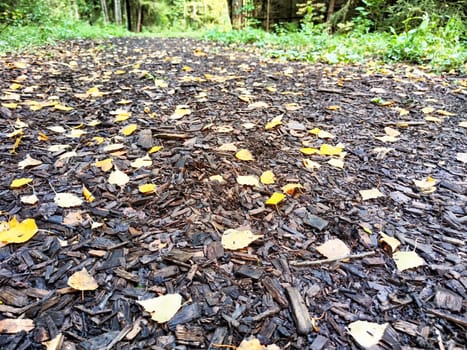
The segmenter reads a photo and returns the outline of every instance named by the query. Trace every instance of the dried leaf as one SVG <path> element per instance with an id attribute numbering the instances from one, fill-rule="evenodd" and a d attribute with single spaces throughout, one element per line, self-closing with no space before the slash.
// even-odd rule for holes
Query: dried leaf
<path id="1" fill-rule="evenodd" d="M 139 192 L 144 193 L 142 194 L 147 194 L 154 193 L 155 189 L 156 189 L 156 185 L 151 183 L 147 184 L 139 185 L 138 188 Z"/>
<path id="2" fill-rule="evenodd" d="M 436 113 L 440 114 L 440 115 L 448 117 L 450 116 L 454 116 L 457 114 L 443 110 L 437 110 Z"/>
<path id="3" fill-rule="evenodd" d="M 182 118 L 187 115 L 190 115 L 192 112 L 190 108 L 188 106 L 184 105 L 181 105 L 177 106 L 175 111 L 174 112 L 169 118 L 173 120 L 177 120 Z"/>
<path id="4" fill-rule="evenodd" d="M 163 146 L 159 145 L 158 146 L 154 146 L 150 148 L 152 149 L 149 149 L 148 154 L 156 153 L 157 152 L 163 149 Z"/>
<path id="5" fill-rule="evenodd" d="M 302 164 L 303 164 L 305 168 L 310 169 L 319 169 L 321 165 L 318 163 L 314 161 L 312 161 L 308 159 L 302 159 Z"/>
<path id="6" fill-rule="evenodd" d="M 168 294 L 154 298 L 138 301 L 136 302 L 139 304 L 145 309 L 145 311 L 150 313 L 153 320 L 159 323 L 164 323 L 170 320 L 177 312 L 180 308 L 182 303 L 182 296 L 179 294 Z"/>
<path id="7" fill-rule="evenodd" d="M 6 318 L 1 320 L 0 321 L 0 333 L 15 334 L 21 332 L 28 332 L 35 328 L 34 321 L 31 319 L 10 319 Z"/>
<path id="8" fill-rule="evenodd" d="M 350 251 L 350 250 L 344 242 L 339 239 L 333 239 L 327 241 L 321 245 L 316 248 L 319 253 L 328 258 L 337 258 L 349 255 Z"/>
<path id="9" fill-rule="evenodd" d="M 137 128 L 137 124 L 129 124 L 120 130 L 120 133 L 126 136 L 129 136 L 134 133 L 134 132 Z"/>
<path id="10" fill-rule="evenodd" d="M 285 199 L 285 195 L 282 193 L 278 192 L 274 192 L 268 200 L 266 200 L 265 204 L 268 205 L 276 205 L 283 201 Z"/>
<path id="11" fill-rule="evenodd" d="M 75 211 L 67 214 L 63 219 L 63 223 L 66 225 L 72 226 L 74 227 L 79 226 L 81 225 L 83 221 L 82 212 L 80 211 Z"/>
<path id="12" fill-rule="evenodd" d="M 130 179 L 128 175 L 121 171 L 120 171 L 116 166 L 114 171 L 110 173 L 108 181 L 110 184 L 114 184 L 123 187 L 130 181 Z"/>
<path id="13" fill-rule="evenodd" d="M 20 201 L 25 204 L 35 205 L 38 201 L 38 197 L 34 194 L 31 195 L 27 195 L 23 196 L 20 197 Z"/>
<path id="14" fill-rule="evenodd" d="M 79 138 L 83 135 L 87 133 L 85 130 L 75 129 L 71 129 L 68 134 L 65 135 L 66 137 L 71 138 Z"/>
<path id="15" fill-rule="evenodd" d="M 421 111 L 425 114 L 429 114 L 434 112 L 436 110 L 432 107 L 423 107 Z"/>
<path id="16" fill-rule="evenodd" d="M 425 264 L 425 262 L 416 252 L 412 251 L 409 251 L 405 252 L 395 252 L 392 257 L 396 264 L 398 271 L 402 271 L 413 268 L 418 267 Z"/>
<path id="17" fill-rule="evenodd" d="M 226 182 L 222 176 L 220 175 L 213 175 L 209 177 L 209 180 L 212 181 L 216 181 L 220 183 L 224 183 Z"/>
<path id="18" fill-rule="evenodd" d="M 283 192 L 288 194 L 292 196 L 293 195 L 294 195 L 297 190 L 301 190 L 305 188 L 300 184 L 296 183 L 290 183 L 283 186 L 282 189 Z"/>
<path id="19" fill-rule="evenodd" d="M 320 153 L 319 149 L 315 148 L 305 147 L 300 149 L 300 152 L 306 155 L 318 154 Z"/>
<path id="20" fill-rule="evenodd" d="M 423 118 L 427 121 L 433 122 L 436 123 L 441 123 L 443 120 L 439 118 L 432 116 L 426 116 Z"/>
<path id="21" fill-rule="evenodd" d="M 375 137 L 375 139 L 377 139 L 383 142 L 397 142 L 399 139 L 397 137 L 386 135 L 378 137 Z"/>
<path id="22" fill-rule="evenodd" d="M 386 134 L 386 135 L 395 137 L 400 136 L 400 132 L 397 130 L 390 127 L 385 127 L 384 130 Z"/>
<path id="23" fill-rule="evenodd" d="M 88 272 L 84 267 L 82 270 L 76 272 L 70 276 L 67 283 L 70 287 L 81 291 L 90 290 L 94 290 L 98 288 L 98 285 L 96 281 Z"/>
<path id="24" fill-rule="evenodd" d="M 252 233 L 249 229 L 227 229 L 223 234 L 221 239 L 221 243 L 224 248 L 232 250 L 236 250 L 241 249 L 246 247 L 254 241 L 262 237 L 262 235 L 256 235 Z"/>
<path id="25" fill-rule="evenodd" d="M 92 194 L 86 187 L 84 184 L 82 187 L 82 193 L 84 197 L 88 203 L 92 203 L 95 199 L 95 198 Z"/>
<path id="26" fill-rule="evenodd" d="M 138 169 L 142 167 L 152 166 L 152 160 L 148 154 L 147 153 L 144 157 L 138 158 L 130 164 L 133 168 L 137 168 Z"/>
<path id="27" fill-rule="evenodd" d="M 260 342 L 257 338 L 253 338 L 248 340 L 243 340 L 237 348 L 236 350 L 263 350 L 263 347 Z"/>
<path id="28" fill-rule="evenodd" d="M 31 178 L 17 178 L 19 179 L 15 179 L 11 182 L 10 187 L 12 189 L 16 189 L 21 187 L 32 182 L 34 180 Z"/>
<path id="29" fill-rule="evenodd" d="M 349 324 L 348 328 L 351 335 L 356 341 L 359 344 L 364 348 L 371 348 L 376 346 L 382 338 L 387 327 L 388 323 L 381 324 L 364 321 L 356 321 Z"/>
<path id="30" fill-rule="evenodd" d="M 59 350 L 61 349 L 64 337 L 62 333 L 59 333 L 52 339 L 48 341 L 42 342 L 42 346 L 43 344 L 46 348 L 46 350 Z"/>
<path id="31" fill-rule="evenodd" d="M 264 185 L 273 184 L 275 183 L 275 176 L 273 172 L 269 170 L 264 172 L 263 172 L 260 178 L 261 183 L 266 184 Z"/>
<path id="32" fill-rule="evenodd" d="M 257 176 L 252 175 L 249 175 L 245 176 L 237 176 L 236 180 L 238 184 L 242 185 L 253 186 L 260 186 L 259 180 Z"/>
<path id="33" fill-rule="evenodd" d="M 102 171 L 106 172 L 110 170 L 113 166 L 113 159 L 111 158 L 107 158 L 100 161 L 95 162 L 94 165 L 100 168 L 101 168 Z"/>
<path id="34" fill-rule="evenodd" d="M 284 116 L 278 116 L 274 118 L 265 125 L 265 130 L 268 130 L 273 128 L 277 126 L 282 124 L 282 117 Z"/>
<path id="35" fill-rule="evenodd" d="M 316 135 L 318 138 L 327 139 L 331 139 L 335 137 L 332 133 L 322 130 L 318 128 L 313 128 L 315 129 L 309 130 L 310 135 L 311 134 L 312 134 Z"/>
<path id="36" fill-rule="evenodd" d="M 336 158 L 331 158 L 327 163 L 332 166 L 339 169 L 343 169 L 344 167 L 344 161 L 342 159 Z"/>
<path id="37" fill-rule="evenodd" d="M 254 159 L 251 153 L 246 149 L 242 149 L 238 151 L 235 156 L 237 157 L 235 158 L 245 161 L 249 161 L 254 160 Z"/>
<path id="38" fill-rule="evenodd" d="M 436 191 L 436 181 L 435 179 L 431 177 L 427 177 L 426 179 L 422 180 L 413 180 L 414 184 L 418 187 L 421 192 L 428 194 L 433 192 Z"/>
<path id="39" fill-rule="evenodd" d="M 467 128 L 467 121 L 460 121 L 458 125 L 459 126 L 465 128 Z"/>
<path id="40" fill-rule="evenodd" d="M 62 152 L 66 150 L 67 149 L 71 148 L 71 146 L 67 144 L 56 144 L 58 145 L 53 145 L 49 146 L 47 150 L 50 152 L 54 153 L 57 152 Z"/>
<path id="41" fill-rule="evenodd" d="M 80 206 L 82 203 L 82 199 L 75 195 L 76 194 L 68 193 L 57 193 L 54 198 L 54 201 L 59 207 L 64 208 L 72 208 L 70 207 Z"/>
<path id="42" fill-rule="evenodd" d="M 237 152 L 237 146 L 233 143 L 227 143 L 222 145 L 217 148 L 218 151 L 230 151 Z"/>
<path id="43" fill-rule="evenodd" d="M 125 148 L 125 145 L 123 144 L 118 143 L 116 144 L 111 144 L 104 147 L 103 150 L 105 152 L 113 152 Z"/>
<path id="44" fill-rule="evenodd" d="M 380 232 L 381 238 L 379 239 L 379 243 L 384 246 L 386 246 L 390 248 L 390 253 L 394 253 L 400 245 L 401 243 L 400 241 L 393 237 L 389 236 L 382 232 Z"/>
<path id="45" fill-rule="evenodd" d="M 361 190 L 359 192 L 362 197 L 362 200 L 366 200 L 373 199 L 381 197 L 384 197 L 384 194 L 379 191 L 379 189 L 375 188 L 371 188 L 373 189 Z"/>
<path id="46" fill-rule="evenodd" d="M 4 244 L 15 243 L 22 243 L 27 241 L 33 237 L 37 233 L 38 229 L 35 220 L 31 218 L 23 220 L 21 223 L 17 221 L 16 217 L 14 217 L 8 222 L 0 222 L 0 242 Z"/>
<path id="47" fill-rule="evenodd" d="M 50 126 L 46 128 L 54 132 L 59 133 L 65 133 L 66 131 L 66 129 L 64 127 L 60 126 Z"/>
<path id="48" fill-rule="evenodd" d="M 249 104 L 247 108 L 250 109 L 268 108 L 269 108 L 269 106 L 266 102 L 262 101 L 259 101 Z"/>
<path id="49" fill-rule="evenodd" d="M 320 147 L 320 151 L 318 152 L 322 155 L 339 155 L 342 153 L 343 149 L 343 147 L 338 146 L 334 146 L 327 144 L 323 144 Z"/>
<path id="50" fill-rule="evenodd" d="M 456 160 L 461 162 L 463 163 L 467 163 L 467 153 L 457 153 L 456 156 Z"/>

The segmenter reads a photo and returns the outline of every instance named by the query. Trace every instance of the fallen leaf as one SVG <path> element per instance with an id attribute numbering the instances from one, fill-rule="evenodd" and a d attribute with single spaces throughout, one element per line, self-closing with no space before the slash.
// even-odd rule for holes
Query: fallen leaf
<path id="1" fill-rule="evenodd" d="M 257 338 L 251 338 L 253 339 L 243 340 L 242 341 L 238 347 L 237 346 L 236 350 L 263 350 L 263 347 L 260 342 Z"/>
<path id="2" fill-rule="evenodd" d="M 344 242 L 339 239 L 331 239 L 322 244 L 316 248 L 319 253 L 328 258 L 337 258 L 349 255 L 350 251 L 350 250 Z"/>
<path id="3" fill-rule="evenodd" d="M 57 193 L 54 198 L 54 201 L 59 207 L 64 208 L 69 208 L 77 206 L 80 206 L 82 203 L 82 199 L 77 196 L 74 194 L 64 192 L 66 193 Z"/>
<path id="4" fill-rule="evenodd" d="M 254 159 L 251 153 L 246 149 L 242 149 L 238 151 L 235 156 L 236 158 L 245 161 L 249 161 L 254 160 Z"/>
<path id="5" fill-rule="evenodd" d="M 58 159 L 62 160 L 63 159 L 79 156 L 78 155 L 76 152 L 77 151 L 68 151 L 70 152 L 66 152 L 60 155 Z"/>
<path id="6" fill-rule="evenodd" d="M 82 212 L 80 211 L 75 211 L 68 213 L 63 219 L 63 224 L 68 225 L 74 227 L 79 226 L 81 225 L 83 221 Z"/>
<path id="7" fill-rule="evenodd" d="M 221 239 L 221 243 L 224 248 L 231 250 L 236 250 L 241 249 L 246 247 L 254 241 L 264 236 L 261 235 L 256 235 L 252 233 L 249 229 L 227 229 L 223 234 Z"/>
<path id="8" fill-rule="evenodd" d="M 267 205 L 276 205 L 283 201 L 285 199 L 285 195 L 282 193 L 278 192 L 274 192 L 270 197 L 265 203 Z"/>
<path id="9" fill-rule="evenodd" d="M 449 117 L 450 116 L 454 116 L 457 114 L 443 110 L 437 110 L 436 113 L 440 114 L 440 115 Z"/>
<path id="10" fill-rule="evenodd" d="M 322 155 L 339 155 L 342 153 L 343 149 L 343 147 L 338 146 L 334 146 L 327 144 L 322 144 L 320 147 L 319 153 Z"/>
<path id="11" fill-rule="evenodd" d="M 95 199 L 95 198 L 92 194 L 86 187 L 84 184 L 82 187 L 82 193 L 84 197 L 88 203 L 92 203 Z"/>
<path id="12" fill-rule="evenodd" d="M 400 136 L 400 132 L 397 130 L 390 127 L 385 127 L 384 130 L 386 134 L 386 135 L 395 137 Z"/>
<path id="13" fill-rule="evenodd" d="M 302 164 L 303 164 L 305 168 L 310 169 L 319 169 L 321 166 L 318 162 L 312 161 L 308 159 L 302 159 Z"/>
<path id="14" fill-rule="evenodd" d="M 376 137 L 374 138 L 383 142 L 396 142 L 400 139 L 398 138 L 393 136 L 385 135 L 384 136 Z"/>
<path id="15" fill-rule="evenodd" d="M 332 166 L 339 169 L 343 169 L 344 167 L 344 161 L 342 159 L 336 158 L 331 158 L 327 163 Z"/>
<path id="16" fill-rule="evenodd" d="M 192 112 L 190 108 L 188 106 L 184 105 L 181 105 L 177 106 L 175 111 L 174 112 L 169 118 L 173 120 L 177 120 L 182 118 L 187 115 L 190 115 Z"/>
<path id="17" fill-rule="evenodd" d="M 273 184 L 275 183 L 275 176 L 273 172 L 269 170 L 264 172 L 263 172 L 260 178 L 261 183 L 266 184 L 264 185 Z"/>
<path id="18" fill-rule="evenodd" d="M 18 222 L 15 216 L 10 221 L 6 222 L 0 222 L 0 242 L 5 244 L 14 243 L 22 243 L 27 241 L 33 237 L 37 233 L 38 229 L 35 220 L 31 218 L 23 220 L 22 222 Z"/>
<path id="19" fill-rule="evenodd" d="M 269 108 L 269 106 L 266 102 L 262 101 L 259 101 L 249 104 L 247 108 L 251 110 L 251 109 L 268 108 Z"/>
<path id="20" fill-rule="evenodd" d="M 116 166 L 114 171 L 110 173 L 108 181 L 110 184 L 114 184 L 123 187 L 130 181 L 130 179 L 128 175 L 121 171 L 120 171 Z"/>
<path id="21" fill-rule="evenodd" d="M 46 348 L 46 350 L 60 350 L 62 347 L 62 345 L 64 337 L 62 333 L 58 333 L 54 338 L 48 341 L 42 342 L 42 346 L 43 344 Z"/>
<path id="22" fill-rule="evenodd" d="M 152 160 L 148 154 L 147 154 L 143 157 L 141 157 L 136 159 L 132 162 L 130 164 L 133 168 L 137 168 L 138 169 L 142 167 L 152 166 Z"/>
<path id="23" fill-rule="evenodd" d="M 374 198 L 384 197 L 384 194 L 379 191 L 379 189 L 375 188 L 371 188 L 373 189 L 361 190 L 359 192 L 363 200 L 376 199 Z"/>
<path id="24" fill-rule="evenodd" d="M 350 323 L 348 327 L 350 335 L 354 338 L 359 345 L 366 349 L 369 348 L 376 347 L 380 340 L 381 340 L 388 325 L 388 323 L 381 324 L 364 321 L 356 321 L 351 323 Z"/>
<path id="25" fill-rule="evenodd" d="M 156 153 L 157 152 L 163 149 L 163 146 L 159 145 L 158 146 L 154 146 L 150 148 L 152 149 L 149 149 L 148 154 Z"/>
<path id="26" fill-rule="evenodd" d="M 230 151 L 237 152 L 237 146 L 233 143 L 227 143 L 222 145 L 217 148 L 218 151 Z"/>
<path id="27" fill-rule="evenodd" d="M 119 143 L 115 144 L 111 144 L 104 147 L 103 150 L 105 152 L 112 152 L 120 150 L 126 147 L 124 146 L 126 145 Z"/>
<path id="28" fill-rule="evenodd" d="M 18 178 L 20 179 L 15 179 L 11 182 L 10 187 L 12 189 L 16 189 L 21 187 L 32 182 L 34 180 L 31 178 Z"/>
<path id="29" fill-rule="evenodd" d="M 414 184 L 418 187 L 421 192 L 428 194 L 433 192 L 436 191 L 436 181 L 435 179 L 431 177 L 427 177 L 426 179 L 422 180 L 413 180 Z"/>
<path id="30" fill-rule="evenodd" d="M 432 107 L 425 107 L 421 109 L 422 113 L 427 114 L 433 113 L 436 110 Z"/>
<path id="31" fill-rule="evenodd" d="M 467 121 L 460 121 L 458 125 L 459 126 L 465 128 L 467 128 Z"/>
<path id="32" fill-rule="evenodd" d="M 120 130 L 120 133 L 126 136 L 129 136 L 134 133 L 134 132 L 137 128 L 137 124 L 129 124 Z"/>
<path id="33" fill-rule="evenodd" d="M 53 145 L 49 146 L 47 150 L 50 152 L 54 153 L 57 152 L 62 152 L 70 148 L 71 148 L 71 146 L 67 144 L 56 144 L 58 145 Z"/>
<path id="34" fill-rule="evenodd" d="M 383 247 L 386 246 L 390 248 L 389 253 L 394 253 L 400 245 L 401 243 L 400 241 L 393 237 L 389 236 L 382 232 L 380 232 L 381 238 L 380 237 L 379 242 Z"/>
<path id="35" fill-rule="evenodd" d="M 220 183 L 224 183 L 226 182 L 222 176 L 220 175 L 213 175 L 209 177 L 209 180 L 212 181 L 216 181 Z"/>
<path id="36" fill-rule="evenodd" d="M 95 162 L 94 165 L 100 168 L 101 168 L 102 171 L 106 172 L 110 170 L 113 166 L 113 159 L 111 158 L 107 158 L 100 161 Z"/>
<path id="37" fill-rule="evenodd" d="M 168 294 L 154 298 L 138 301 L 136 302 L 144 308 L 146 312 L 150 313 L 153 320 L 159 323 L 164 323 L 170 320 L 177 312 L 180 308 L 182 304 L 182 296 L 179 294 Z"/>
<path id="38" fill-rule="evenodd" d="M 300 152 L 306 155 L 318 154 L 320 153 L 319 149 L 315 148 L 305 147 L 300 149 Z"/>
<path id="39" fill-rule="evenodd" d="M 238 184 L 242 185 L 253 186 L 260 186 L 259 180 L 257 176 L 252 175 L 249 175 L 245 176 L 237 176 L 236 180 Z"/>
<path id="40" fill-rule="evenodd" d="M 139 193 L 140 192 L 144 194 L 147 194 L 154 193 L 155 189 L 156 189 L 156 185 L 151 183 L 147 184 L 143 184 L 138 186 Z"/>
<path id="41" fill-rule="evenodd" d="M 427 121 L 433 122 L 436 123 L 441 123 L 443 120 L 439 118 L 432 116 L 426 116 L 423 118 Z"/>
<path id="42" fill-rule="evenodd" d="M 456 160 L 461 162 L 463 163 L 467 163 L 467 153 L 457 153 L 456 156 Z"/>
<path id="43" fill-rule="evenodd" d="M 277 126 L 282 124 L 282 117 L 284 116 L 278 116 L 274 118 L 265 125 L 265 130 L 269 130 Z"/>
<path id="44" fill-rule="evenodd" d="M 408 251 L 404 252 L 395 252 L 392 257 L 396 264 L 398 271 L 402 271 L 413 268 L 418 267 L 425 264 L 425 262 L 416 252 L 412 251 Z"/>
<path id="45" fill-rule="evenodd" d="M 25 204 L 35 205 L 38 201 L 38 197 L 34 194 L 31 195 L 27 195 L 23 196 L 20 197 L 20 201 Z"/>
<path id="46" fill-rule="evenodd" d="M 50 126 L 46 128 L 54 132 L 59 133 L 65 133 L 66 131 L 66 129 L 64 127 L 60 126 Z"/>
<path id="47" fill-rule="evenodd" d="M 283 192 L 288 194 L 292 196 L 293 195 L 294 195 L 297 190 L 301 190 L 305 188 L 300 184 L 296 183 L 290 183 L 283 186 L 282 189 Z"/>
<path id="48" fill-rule="evenodd" d="M 318 128 L 313 128 L 315 129 L 309 130 L 310 135 L 311 134 L 312 134 L 316 135 L 318 138 L 327 139 L 331 139 L 335 137 L 332 133 L 322 130 Z"/>
<path id="49" fill-rule="evenodd" d="M 1 320 L 0 321 L 0 333 L 13 334 L 15 334 L 21 332 L 28 332 L 35 328 L 34 321 L 31 319 L 25 319 L 27 318 L 19 319 L 12 319 L 6 318 Z"/>
<path id="50" fill-rule="evenodd" d="M 98 285 L 96 281 L 89 273 L 84 267 L 82 270 L 76 272 L 70 276 L 67 283 L 71 288 L 82 291 L 89 290 L 94 290 L 98 288 Z"/>
<path id="51" fill-rule="evenodd" d="M 79 138 L 83 135 L 87 133 L 85 130 L 75 129 L 71 129 L 68 134 L 65 135 L 66 137 L 71 138 Z"/>

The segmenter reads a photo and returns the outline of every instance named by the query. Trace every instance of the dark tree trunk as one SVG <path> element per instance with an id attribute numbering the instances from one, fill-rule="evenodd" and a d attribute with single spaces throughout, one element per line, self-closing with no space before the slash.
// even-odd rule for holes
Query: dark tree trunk
<path id="1" fill-rule="evenodd" d="M 131 12 L 131 0 L 126 0 L 126 10 L 127 24 L 127 28 L 130 32 L 132 29 Z"/>

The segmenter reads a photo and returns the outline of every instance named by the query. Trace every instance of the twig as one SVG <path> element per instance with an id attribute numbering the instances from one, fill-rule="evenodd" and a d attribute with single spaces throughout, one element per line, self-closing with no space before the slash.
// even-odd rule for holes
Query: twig
<path id="1" fill-rule="evenodd" d="M 427 312 L 433 314 L 433 315 L 441 317 L 447 320 L 455 323 L 460 325 L 464 327 L 467 327 L 467 319 L 451 315 L 444 313 L 434 309 L 427 309 Z"/>
<path id="2" fill-rule="evenodd" d="M 326 264 L 339 261 L 350 259 L 357 259 L 369 256 L 375 255 L 375 254 L 374 250 L 370 252 L 366 252 L 358 254 L 355 254 L 351 255 L 351 254 L 335 258 L 331 258 L 319 260 L 311 261 L 301 261 L 303 262 L 294 261 L 290 262 L 290 265 L 297 267 L 304 267 L 317 265 Z"/>

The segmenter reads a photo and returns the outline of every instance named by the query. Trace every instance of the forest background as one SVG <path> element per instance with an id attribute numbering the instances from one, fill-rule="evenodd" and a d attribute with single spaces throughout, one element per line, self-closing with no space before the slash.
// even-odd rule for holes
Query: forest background
<path id="1" fill-rule="evenodd" d="M 53 44 L 58 40 L 74 38 L 104 38 L 114 36 L 144 35 L 148 36 L 190 36 L 257 49 L 269 56 L 294 60 L 331 63 L 349 63 L 375 61 L 388 63 L 401 62 L 413 63 L 437 72 L 467 72 L 467 0 L 304 0 L 91 0 L 2 0 L 0 4 L 0 52 L 32 48 L 38 45 Z"/>

